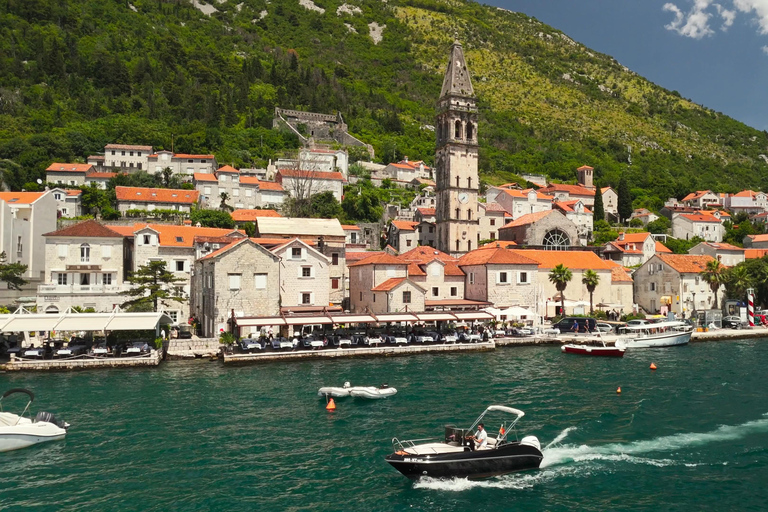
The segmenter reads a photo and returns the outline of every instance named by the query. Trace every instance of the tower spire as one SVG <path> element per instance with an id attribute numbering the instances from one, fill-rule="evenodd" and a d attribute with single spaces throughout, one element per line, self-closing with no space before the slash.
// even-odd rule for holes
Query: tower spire
<path id="1" fill-rule="evenodd" d="M 465 59 L 461 43 L 456 39 L 451 48 L 451 52 L 447 70 L 446 71 L 440 97 L 443 98 L 450 95 L 465 97 L 474 97 L 474 91 Z"/>

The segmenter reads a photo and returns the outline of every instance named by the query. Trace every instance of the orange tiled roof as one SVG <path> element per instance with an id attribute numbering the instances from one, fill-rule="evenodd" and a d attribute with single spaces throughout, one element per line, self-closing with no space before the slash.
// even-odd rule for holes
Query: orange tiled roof
<path id="1" fill-rule="evenodd" d="M 704 190 L 702 191 L 698 191 L 690 193 L 684 197 L 682 201 L 689 201 L 693 200 L 698 199 L 707 194 L 712 192 L 708 190 Z"/>
<path id="2" fill-rule="evenodd" d="M 524 215 L 515 220 L 508 223 L 499 229 L 513 228 L 526 225 L 531 224 L 540 220 L 553 213 L 555 210 L 546 210 L 542 211 Z"/>
<path id="3" fill-rule="evenodd" d="M 709 261 L 715 261 L 713 257 L 708 255 L 669 254 L 659 254 L 656 256 L 671 268 L 681 273 L 699 273 L 706 269 L 706 266 Z"/>
<path id="4" fill-rule="evenodd" d="M 342 225 L 342 229 L 346 231 L 360 231 L 360 227 L 356 225 Z"/>
<path id="5" fill-rule="evenodd" d="M 351 252 L 347 251 L 345 255 L 345 258 L 348 265 L 354 262 L 357 262 L 369 258 L 373 256 L 377 256 L 386 253 L 382 251 L 363 251 Z"/>
<path id="6" fill-rule="evenodd" d="M 175 159 L 202 159 L 211 160 L 215 159 L 215 156 L 210 154 L 206 155 L 196 154 L 174 154 L 173 157 Z"/>
<path id="7" fill-rule="evenodd" d="M 428 246 L 419 246 L 409 251 L 401 254 L 399 258 L 404 261 L 412 261 L 420 263 L 426 263 L 436 259 L 447 262 L 450 261 L 457 261 L 457 259 L 435 248 Z"/>
<path id="8" fill-rule="evenodd" d="M 568 201 L 561 201 L 553 203 L 553 207 L 560 209 L 565 212 L 573 212 L 575 211 L 573 207 L 577 203 L 582 200 L 570 200 Z M 588 207 L 584 206 L 584 213 L 592 213 Z"/>
<path id="9" fill-rule="evenodd" d="M 756 192 L 751 190 L 744 190 L 733 195 L 733 197 L 748 197 L 753 198 L 756 196 Z"/>
<path id="10" fill-rule="evenodd" d="M 486 203 L 483 205 L 485 208 L 486 212 L 506 212 L 506 210 L 503 206 L 496 202 L 492 202 L 490 203 Z"/>
<path id="11" fill-rule="evenodd" d="M 557 192 L 565 192 L 570 195 L 583 196 L 594 196 L 596 190 L 586 188 L 580 185 L 562 184 L 551 184 L 546 187 L 540 189 L 540 191 L 551 194 Z"/>
<path id="12" fill-rule="evenodd" d="M 529 193 L 534 189 L 528 189 L 522 190 L 505 188 L 501 190 L 506 194 L 512 197 L 523 198 L 527 198 Z M 537 199 L 552 200 L 554 196 L 543 193 L 540 191 L 536 191 Z"/>
<path id="13" fill-rule="evenodd" d="M 176 189 L 165 189 L 117 186 L 115 189 L 117 201 L 129 201 L 155 203 L 169 203 L 190 204 L 197 203 L 199 196 L 199 191 L 194 190 Z"/>
<path id="14" fill-rule="evenodd" d="M 611 282 L 633 282 L 632 278 L 626 271 L 622 266 L 616 266 L 611 268 Z"/>
<path id="15" fill-rule="evenodd" d="M 417 208 L 417 209 L 422 216 L 435 216 L 436 213 L 435 208 Z"/>
<path id="16" fill-rule="evenodd" d="M 348 265 L 350 267 L 354 266 L 373 265 L 408 265 L 406 263 L 398 259 L 398 258 L 387 253 L 382 252 L 372 256 L 371 256 L 362 260 Z"/>
<path id="17" fill-rule="evenodd" d="M 743 248 L 730 244 L 722 242 L 703 242 L 707 245 L 715 249 L 720 250 L 735 251 L 739 251 L 743 252 L 744 250 Z"/>
<path id="18" fill-rule="evenodd" d="M 752 241 L 753 242 L 768 242 L 768 234 L 759 234 L 757 235 L 748 235 L 748 236 Z"/>
<path id="19" fill-rule="evenodd" d="M 407 279 L 402 277 L 400 278 L 391 278 L 387 280 L 375 287 L 370 290 L 372 291 L 389 291 L 393 289 Z"/>
<path id="20" fill-rule="evenodd" d="M 12 204 L 30 204 L 34 202 L 45 194 L 47 192 L 0 192 L 0 200 Z"/>
<path id="21" fill-rule="evenodd" d="M 591 251 L 563 251 L 541 250 L 522 250 L 518 249 L 512 251 L 520 255 L 538 262 L 541 269 L 549 269 L 561 264 L 570 269 L 574 269 L 578 270 L 589 269 L 598 270 L 611 268 L 611 265 Z"/>
<path id="22" fill-rule="evenodd" d="M 421 268 L 419 264 L 415 262 L 408 263 L 407 272 L 408 276 L 426 276 L 425 270 Z"/>
<path id="23" fill-rule="evenodd" d="M 396 228 L 402 231 L 414 231 L 418 223 L 411 221 L 393 220 L 392 223 Z"/>
<path id="24" fill-rule="evenodd" d="M 593 170 L 593 167 L 586 165 L 580 166 L 582 167 L 577 168 L 577 170 Z"/>
<path id="25" fill-rule="evenodd" d="M 241 172 L 240 171 L 228 165 L 226 165 L 221 167 L 215 172 L 222 173 L 231 173 L 238 174 Z"/>
<path id="26" fill-rule="evenodd" d="M 236 240 L 231 243 L 220 248 L 200 258 L 200 260 L 205 260 L 212 259 L 228 251 L 238 245 L 244 242 L 248 238 L 241 238 L 243 239 Z"/>
<path id="27" fill-rule="evenodd" d="M 716 217 L 712 215 L 707 215 L 698 213 L 696 214 L 680 214 L 680 216 L 693 222 L 720 223 L 720 221 Z"/>
<path id="28" fill-rule="evenodd" d="M 754 259 L 761 258 L 768 255 L 768 249 L 745 249 L 745 259 Z"/>
<path id="29" fill-rule="evenodd" d="M 52 172 L 63 172 L 86 173 L 93 168 L 93 164 L 66 163 L 52 163 L 45 171 Z"/>
<path id="30" fill-rule="evenodd" d="M 205 181 L 206 182 L 218 182 L 218 180 L 214 174 L 208 173 L 194 173 L 193 176 L 193 180 L 196 181 L 201 182 Z"/>
<path id="31" fill-rule="evenodd" d="M 480 249 L 485 249 L 498 247 L 505 248 L 513 248 L 518 245 L 514 241 L 510 241 L 494 240 L 496 241 L 489 242 L 481 246 Z"/>
<path id="32" fill-rule="evenodd" d="M 260 190 L 273 191 L 277 191 L 282 192 L 284 191 L 283 186 L 279 184 L 274 182 L 264 181 L 259 181 L 256 177 L 256 182 L 258 185 Z M 241 177 L 241 182 L 242 184 L 245 177 Z"/>
<path id="33" fill-rule="evenodd" d="M 86 179 L 89 178 L 106 179 L 110 179 L 115 177 L 120 173 L 114 172 L 88 172 L 86 175 Z"/>
<path id="34" fill-rule="evenodd" d="M 257 218 L 266 217 L 282 217 L 277 211 L 269 209 L 239 209 L 231 212 L 231 216 L 235 222 L 244 222 L 253 221 Z"/>
<path id="35" fill-rule="evenodd" d="M 656 240 L 655 245 L 655 252 L 658 253 L 672 253 L 672 251 L 660 242 Z"/>
<path id="36" fill-rule="evenodd" d="M 72 237 L 95 238 L 123 238 L 122 234 L 94 220 L 89 220 L 55 231 L 43 234 L 43 236 L 58 237 Z"/>
<path id="37" fill-rule="evenodd" d="M 82 190 L 78 189 L 68 189 L 67 188 L 66 193 L 68 196 L 78 196 L 82 194 Z"/>
<path id="38" fill-rule="evenodd" d="M 196 236 L 225 236 L 237 233 L 244 234 L 243 232 L 232 229 L 189 226 L 162 224 L 149 224 L 139 228 L 148 227 L 159 233 L 159 242 L 161 246 L 178 247 L 192 247 Z"/>
<path id="39" fill-rule="evenodd" d="M 496 264 L 511 265 L 538 265 L 538 262 L 519 253 L 503 248 L 485 246 L 484 248 L 478 249 L 467 253 L 462 256 L 457 264 L 460 266 Z"/>

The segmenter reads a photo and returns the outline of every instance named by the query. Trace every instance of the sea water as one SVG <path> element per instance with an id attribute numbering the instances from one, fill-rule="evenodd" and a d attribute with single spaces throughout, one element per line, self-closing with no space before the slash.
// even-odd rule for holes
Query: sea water
<path id="1" fill-rule="evenodd" d="M 768 509 L 768 340 L 739 342 L 707 343 L 664 349 L 628 351 L 623 359 L 585 357 L 560 353 L 556 347 L 507 348 L 487 353 L 276 363 L 231 368 L 207 361 L 169 362 L 156 369 L 33 374 L 0 374 L 0 390 L 26 386 L 38 395 L 32 411 L 49 410 L 72 424 L 66 440 L 0 455 L 0 510 L 104 511 L 109 510 L 286 510 L 290 511 L 383 510 L 764 510 Z M 478 481 L 460 479 L 409 481 L 382 460 L 391 450 L 391 438 L 441 437 L 443 424 L 468 425 L 490 404 L 512 405 L 527 412 L 519 425 L 519 436 L 535 434 L 543 445 L 542 469 Z M 327 412 L 316 392 L 320 386 L 340 385 L 346 380 L 355 385 L 391 385 L 399 394 L 386 400 L 338 399 L 336 412 Z M 485 428 L 494 433 L 503 418 L 488 416 Z"/>

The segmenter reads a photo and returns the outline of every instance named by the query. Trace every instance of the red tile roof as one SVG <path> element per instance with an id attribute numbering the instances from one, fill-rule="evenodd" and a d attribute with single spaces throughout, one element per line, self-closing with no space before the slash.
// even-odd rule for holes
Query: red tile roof
<path id="1" fill-rule="evenodd" d="M 342 229 L 346 231 L 360 231 L 360 227 L 356 225 L 342 225 Z"/>
<path id="2" fill-rule="evenodd" d="M 51 237 L 71 237 L 94 238 L 123 238 L 124 235 L 94 220 L 89 220 L 52 232 L 46 233 L 42 236 Z"/>
<path id="3" fill-rule="evenodd" d="M 658 253 L 672 253 L 672 251 L 660 242 L 656 240 L 655 245 L 655 252 Z"/>
<path id="4" fill-rule="evenodd" d="M 582 167 L 577 168 L 577 171 L 584 170 L 593 170 L 593 167 L 585 165 L 581 166 Z"/>
<path id="5" fill-rule="evenodd" d="M 700 273 L 707 268 L 706 266 L 709 261 L 715 261 L 713 257 L 708 255 L 659 254 L 656 256 L 674 270 L 680 273 Z"/>
<path id="6" fill-rule="evenodd" d="M 354 266 L 373 265 L 405 265 L 407 264 L 400 260 L 398 258 L 387 253 L 381 252 L 357 262 L 347 265 L 350 267 Z"/>
<path id="7" fill-rule="evenodd" d="M 496 202 L 492 202 L 490 203 L 486 203 L 483 205 L 485 208 L 486 212 L 506 212 L 506 210 L 503 206 Z"/>
<path id="8" fill-rule="evenodd" d="M 151 224 L 147 225 L 143 225 L 134 231 L 148 227 L 159 233 L 159 242 L 161 246 L 174 247 L 193 247 L 194 243 L 196 237 L 224 237 L 229 235 L 234 237 L 239 234 L 243 236 L 243 232 L 232 229 L 189 226 L 164 224 Z"/>
<path id="9" fill-rule="evenodd" d="M 173 157 L 175 159 L 200 159 L 211 160 L 215 159 L 215 156 L 210 154 L 206 155 L 194 154 L 174 154 Z"/>
<path id="10" fill-rule="evenodd" d="M 451 261 L 455 262 L 457 259 L 435 248 L 428 246 L 419 246 L 409 251 L 401 254 L 399 258 L 404 261 L 411 261 L 421 263 L 426 263 L 437 259 L 441 261 L 449 262 Z"/>
<path id="11" fill-rule="evenodd" d="M 539 263 L 539 269 L 549 269 L 553 268 L 559 264 L 563 264 L 566 268 L 579 270 L 586 269 L 591 269 L 595 270 L 608 269 L 613 266 L 606 261 L 600 258 L 593 251 L 565 251 L 543 250 L 519 250 L 512 250 L 517 254 L 533 260 Z"/>
<path id="12" fill-rule="evenodd" d="M 748 235 L 748 236 L 752 241 L 753 242 L 768 242 L 768 234 L 759 234 L 757 235 Z"/>
<path id="13" fill-rule="evenodd" d="M 13 205 L 24 204 L 29 204 L 33 203 L 47 193 L 45 192 L 0 192 L 0 200 Z"/>
<path id="14" fill-rule="evenodd" d="M 370 290 L 372 291 L 389 291 L 393 289 L 400 284 L 406 280 L 406 278 L 402 277 L 400 278 L 391 278 L 387 280 L 375 287 Z"/>
<path id="15" fill-rule="evenodd" d="M 416 227 L 418 223 L 411 221 L 393 220 L 392 223 L 398 230 L 405 231 L 415 231 Z"/>
<path id="16" fill-rule="evenodd" d="M 115 177 L 120 173 L 114 172 L 88 172 L 86 175 L 86 179 L 90 178 L 101 179 L 110 179 Z"/>
<path id="17" fill-rule="evenodd" d="M 208 173 L 194 173 L 193 175 L 193 179 L 194 181 L 203 182 L 218 182 L 218 180 L 214 174 Z"/>
<path id="18" fill-rule="evenodd" d="M 408 276 L 426 276 L 426 272 L 417 262 L 412 262 L 408 264 L 407 272 Z"/>
<path id="19" fill-rule="evenodd" d="M 693 200 L 698 199 L 709 193 L 710 195 L 712 192 L 708 190 L 704 190 L 702 191 L 698 191 L 690 193 L 684 197 L 682 201 L 689 201 Z"/>
<path id="20" fill-rule="evenodd" d="M 768 249 L 745 249 L 745 259 L 754 259 L 761 258 L 768 255 Z"/>
<path id="21" fill-rule="evenodd" d="M 418 212 L 423 216 L 435 216 L 436 214 L 435 208 L 417 208 Z"/>
<path id="22" fill-rule="evenodd" d="M 518 245 L 514 241 L 510 241 L 494 240 L 496 241 L 489 242 L 481 246 L 480 248 L 490 248 L 494 247 L 509 248 L 513 248 Z"/>
<path id="23" fill-rule="evenodd" d="M 228 165 L 226 165 L 221 167 L 215 172 L 220 173 L 238 174 L 241 172 L 240 171 Z"/>
<path id="24" fill-rule="evenodd" d="M 582 200 L 578 200 L 560 201 L 553 203 L 553 208 L 557 208 L 565 212 L 575 212 L 574 208 L 575 204 Z M 592 213 L 588 207 L 584 206 L 584 213 Z"/>
<path id="25" fill-rule="evenodd" d="M 345 257 L 347 264 L 364 260 L 373 256 L 377 256 L 386 253 L 382 251 L 357 251 L 353 252 L 347 251 Z"/>
<path id="26" fill-rule="evenodd" d="M 680 214 L 680 217 L 684 218 L 693 222 L 718 223 L 721 221 L 712 215 L 696 214 Z"/>
<path id="27" fill-rule="evenodd" d="M 255 178 L 260 190 L 272 191 L 276 191 L 283 192 L 284 190 L 281 184 L 273 182 L 264 181 L 260 181 L 256 178 Z M 241 177 L 241 183 L 250 183 L 242 181 L 247 177 Z"/>
<path id="28" fill-rule="evenodd" d="M 501 189 L 504 193 L 512 197 L 523 198 L 527 199 L 528 195 L 533 189 L 517 190 L 519 189 Z M 536 191 L 536 195 L 537 199 L 546 200 L 552 201 L 553 197 L 554 196 L 543 193 L 540 191 Z"/>
<path id="29" fill-rule="evenodd" d="M 569 194 L 569 196 L 576 196 L 593 197 L 595 193 L 595 190 L 586 188 L 580 185 L 560 184 L 551 184 L 539 190 L 543 193 L 553 194 L 556 192 L 564 192 Z"/>
<path id="30" fill-rule="evenodd" d="M 615 283 L 616 282 L 633 282 L 632 278 L 622 266 L 611 267 L 611 281 Z"/>
<path id="31" fill-rule="evenodd" d="M 499 229 L 513 228 L 526 225 L 531 224 L 540 220 L 546 217 L 554 212 L 554 210 L 546 210 L 538 212 L 524 215 L 515 220 L 508 223 Z"/>
<path id="32" fill-rule="evenodd" d="M 337 181 L 346 181 L 341 172 L 329 172 L 306 170 L 283 169 L 278 171 L 276 179 L 279 183 L 282 178 L 292 178 L 311 179 Z"/>
<path id="33" fill-rule="evenodd" d="M 231 216 L 235 222 L 244 222 L 253 221 L 257 218 L 264 217 L 282 217 L 277 211 L 269 209 L 239 209 L 231 212 Z"/>
<path id="34" fill-rule="evenodd" d="M 65 172 L 82 173 L 86 173 L 93 168 L 93 164 L 66 163 L 52 163 L 45 171 L 52 172 Z"/>
<path id="35" fill-rule="evenodd" d="M 458 263 L 459 266 L 482 265 L 492 264 L 505 265 L 538 265 L 538 262 L 521 254 L 512 251 L 508 249 L 489 246 L 484 246 L 483 248 L 472 251 L 465 254 L 461 257 Z"/>
<path id="36" fill-rule="evenodd" d="M 165 189 L 117 186 L 115 189 L 117 201 L 147 202 L 145 203 L 166 203 L 193 204 L 197 202 L 199 197 L 199 191 L 194 190 L 176 189 Z"/>
<path id="37" fill-rule="evenodd" d="M 622 241 L 621 236 L 615 241 L 619 244 L 633 243 L 640 244 L 644 243 L 648 238 L 652 236 L 650 232 L 638 232 L 634 233 L 625 233 Z"/>
<path id="38" fill-rule="evenodd" d="M 82 190 L 78 189 L 68 189 L 67 188 L 66 193 L 68 196 L 78 196 L 82 194 Z"/>
<path id="39" fill-rule="evenodd" d="M 242 238 L 220 248 L 200 258 L 200 260 L 205 260 L 212 259 L 226 252 L 247 240 L 247 238 Z"/>
<path id="40" fill-rule="evenodd" d="M 744 250 L 743 248 L 730 244 L 722 242 L 702 242 L 705 244 L 717 250 L 736 251 L 743 252 Z"/>

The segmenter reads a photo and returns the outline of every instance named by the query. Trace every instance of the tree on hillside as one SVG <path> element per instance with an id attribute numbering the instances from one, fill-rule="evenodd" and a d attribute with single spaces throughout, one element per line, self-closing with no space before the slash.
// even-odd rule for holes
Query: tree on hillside
<path id="1" fill-rule="evenodd" d="M 548 276 L 549 281 L 554 284 L 557 290 L 560 294 L 561 304 L 561 314 L 565 316 L 564 295 L 564 291 L 571 280 L 573 276 L 572 271 L 562 264 L 559 264 L 551 270 Z"/>
<path id="2" fill-rule="evenodd" d="M 633 209 L 631 194 L 628 182 L 625 174 L 622 174 L 617 190 L 618 200 L 618 214 L 620 222 L 625 222 L 631 216 Z"/>
<path id="3" fill-rule="evenodd" d="M 598 275 L 595 271 L 591 269 L 587 269 L 584 273 L 582 277 L 582 282 L 586 287 L 590 295 L 590 314 L 594 314 L 593 303 L 593 295 L 596 288 L 600 281 L 600 277 Z"/>
<path id="4" fill-rule="evenodd" d="M 235 224 L 229 212 L 220 210 L 192 209 L 190 213 L 190 219 L 193 225 L 199 225 L 203 227 L 210 227 L 230 229 L 234 229 Z"/>
<path id="5" fill-rule="evenodd" d="M 666 234 L 671 227 L 671 221 L 667 217 L 661 216 L 655 220 L 648 223 L 646 227 L 649 232 L 653 234 Z"/>
<path id="6" fill-rule="evenodd" d="M 726 282 L 726 268 L 717 260 L 712 260 L 707 262 L 705 270 L 700 273 L 703 280 L 708 283 L 710 288 L 714 295 L 714 300 L 713 309 L 718 309 L 718 294 L 720 287 Z"/>
<path id="7" fill-rule="evenodd" d="M 7 256 L 5 251 L 0 252 L 0 281 L 7 283 L 8 289 L 21 290 L 22 286 L 26 285 L 28 281 L 21 276 L 27 271 L 28 267 L 29 266 L 18 263 L 7 263 Z"/>
<path id="8" fill-rule="evenodd" d="M 768 255 L 762 258 L 749 259 L 727 270 L 725 282 L 726 296 L 735 299 L 744 300 L 747 288 L 751 288 L 755 289 L 756 301 L 759 305 L 768 306 Z"/>
<path id="9" fill-rule="evenodd" d="M 339 202 L 335 197 L 332 191 L 325 191 L 321 193 L 313 195 L 310 200 L 310 213 L 311 217 L 328 219 L 333 218 L 337 218 L 341 219 L 344 215 L 344 211 Z"/>
<path id="10" fill-rule="evenodd" d="M 120 293 L 134 298 L 121 304 L 121 307 L 126 308 L 130 311 L 158 311 L 159 304 L 168 305 L 172 302 L 182 303 L 188 301 L 183 295 L 183 291 L 180 285 L 185 281 L 166 269 L 166 261 L 151 261 L 146 265 L 142 265 L 127 278 L 133 288 Z"/>
<path id="11" fill-rule="evenodd" d="M 605 220 L 605 213 L 603 201 L 601 188 L 598 186 L 596 186 L 595 191 L 595 195 L 593 209 L 593 223 L 601 220 Z"/>

